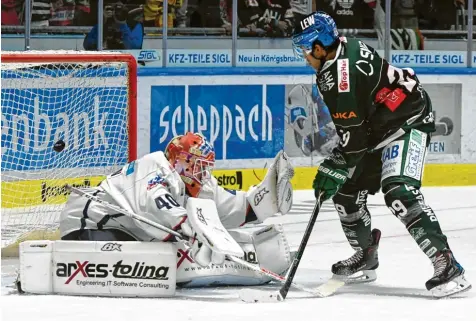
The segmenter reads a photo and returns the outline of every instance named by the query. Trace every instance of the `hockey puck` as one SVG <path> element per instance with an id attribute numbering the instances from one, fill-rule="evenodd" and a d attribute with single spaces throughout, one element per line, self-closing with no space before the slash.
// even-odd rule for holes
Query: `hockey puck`
<path id="1" fill-rule="evenodd" d="M 53 149 L 57 152 L 62 152 L 65 147 L 65 142 L 62 140 L 58 140 L 54 145 Z"/>

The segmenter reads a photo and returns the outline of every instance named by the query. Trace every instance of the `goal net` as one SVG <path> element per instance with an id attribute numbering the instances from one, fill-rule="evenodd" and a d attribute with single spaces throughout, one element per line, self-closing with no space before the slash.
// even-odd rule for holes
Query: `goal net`
<path id="1" fill-rule="evenodd" d="M 58 239 L 59 215 L 69 194 L 65 185 L 84 186 L 96 186 L 108 174 L 136 158 L 136 118 L 137 66 L 134 56 L 116 53 L 58 52 L 32 52 L 2 53 L 1 71 L 1 231 L 2 256 L 13 256 L 17 253 L 19 242 L 28 239 Z"/>

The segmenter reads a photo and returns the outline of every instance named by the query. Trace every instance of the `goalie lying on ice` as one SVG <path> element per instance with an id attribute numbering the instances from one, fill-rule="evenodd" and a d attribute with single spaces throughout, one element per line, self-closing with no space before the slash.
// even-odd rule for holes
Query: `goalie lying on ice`
<path id="1" fill-rule="evenodd" d="M 247 223 L 261 223 L 267 218 L 279 212 L 286 215 L 292 204 L 292 187 L 289 181 L 295 173 L 284 152 L 279 152 L 270 166 L 264 179 L 259 185 L 251 187 L 249 191 L 233 191 L 222 188 L 211 174 L 215 161 L 215 153 L 212 145 L 202 135 L 189 132 L 182 136 L 175 137 L 167 146 L 165 152 L 154 152 L 126 165 L 120 170 L 107 176 L 98 187 L 81 189 L 104 201 L 174 230 L 188 237 L 189 241 L 177 240 L 173 235 L 113 210 L 105 204 L 87 198 L 75 193 L 71 194 L 60 218 L 61 241 L 55 246 L 69 252 L 71 260 L 64 260 L 65 267 L 60 271 L 56 265 L 56 277 L 62 277 L 70 284 L 75 271 L 74 279 L 82 290 L 78 294 L 101 294 L 102 290 L 90 293 L 95 286 L 86 282 L 99 281 L 98 275 L 106 274 L 106 279 L 111 283 L 98 288 L 117 286 L 104 291 L 108 295 L 124 295 L 143 296 L 141 286 L 131 292 L 120 290 L 122 283 L 136 280 L 147 267 L 154 266 L 157 273 L 159 266 L 167 270 L 167 280 L 171 281 L 171 275 L 175 275 L 174 289 L 176 284 L 184 286 L 200 286 L 213 284 L 236 285 L 255 285 L 269 282 L 268 278 L 236 263 L 225 260 L 225 255 L 209 247 L 210 241 L 203 238 L 204 233 L 195 229 L 187 212 L 187 201 L 202 199 L 214 200 L 220 223 L 242 248 L 244 259 L 279 274 L 284 273 L 289 267 L 291 260 L 288 244 L 280 225 L 258 226 Z M 170 295 L 170 291 L 155 289 L 153 296 Z M 134 241 L 134 251 L 126 251 L 133 243 L 121 241 Z M 81 262 L 87 264 L 81 268 L 81 273 L 77 273 Z M 102 257 L 99 262 L 94 261 L 99 253 Z M 159 263 L 149 263 L 153 259 L 159 259 Z M 146 251 L 140 255 L 141 245 Z M 154 257 L 162 253 L 162 260 Z M 101 264 L 111 266 L 98 269 Z M 98 253 L 99 243 L 102 251 Z M 91 263 L 97 264 L 90 268 Z"/>

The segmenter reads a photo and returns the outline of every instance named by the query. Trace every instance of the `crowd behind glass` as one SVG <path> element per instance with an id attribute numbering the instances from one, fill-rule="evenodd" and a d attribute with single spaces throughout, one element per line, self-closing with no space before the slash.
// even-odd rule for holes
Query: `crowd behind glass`
<path id="1" fill-rule="evenodd" d="M 353 29 L 383 31 L 385 27 L 385 2 L 378 0 L 238 0 L 238 25 L 240 29 L 239 36 L 288 38 L 292 32 L 294 20 L 299 19 L 312 10 L 323 10 L 332 15 L 340 29 Z M 396 49 L 423 49 L 424 43 L 421 30 L 467 30 L 465 17 L 463 13 L 467 8 L 466 0 L 392 0 L 392 37 L 395 43 L 400 43 L 401 47 Z M 121 39 L 118 44 L 111 42 L 108 49 L 141 49 L 143 33 L 160 35 L 160 31 L 147 32 L 147 27 L 163 27 L 163 0 L 104 0 L 104 40 L 108 37 Z M 191 35 L 189 28 L 222 28 L 222 36 L 230 35 L 232 23 L 232 0 L 168 0 L 167 23 L 169 30 L 184 30 L 179 35 Z M 85 39 L 84 44 L 85 49 L 94 49 L 98 11 L 98 0 L 31 0 L 31 27 L 62 26 L 87 26 L 92 27 Z M 1 0 L 2 26 L 24 25 L 25 0 Z M 428 33 L 423 37 L 456 38 L 450 33 L 442 34 Z M 3 34 L 16 32 L 2 28 Z"/>

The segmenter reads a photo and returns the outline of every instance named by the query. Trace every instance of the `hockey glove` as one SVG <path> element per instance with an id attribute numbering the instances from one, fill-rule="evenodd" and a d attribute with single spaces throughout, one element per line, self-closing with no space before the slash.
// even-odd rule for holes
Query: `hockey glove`
<path id="1" fill-rule="evenodd" d="M 330 159 L 326 159 L 319 167 L 313 183 L 313 188 L 315 191 L 315 195 L 317 199 L 322 192 L 321 201 L 323 202 L 333 197 L 345 182 L 347 178 L 348 173 L 348 169 L 339 169 L 335 168 L 335 164 Z"/>

